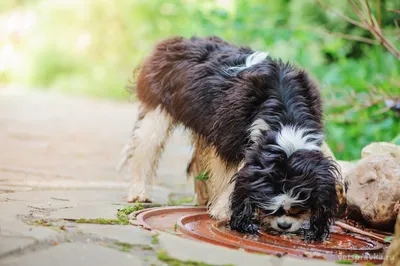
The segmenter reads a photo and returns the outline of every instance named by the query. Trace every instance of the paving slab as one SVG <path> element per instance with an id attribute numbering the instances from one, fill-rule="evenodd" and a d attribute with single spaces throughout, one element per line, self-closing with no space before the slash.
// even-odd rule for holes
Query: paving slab
<path id="1" fill-rule="evenodd" d="M 31 210 L 24 203 L 11 201 L 9 202 L 0 202 L 0 256 L 3 256 L 13 251 L 20 250 L 41 240 L 49 239 L 56 236 L 58 232 L 46 227 L 40 227 L 26 224 L 22 220 L 25 216 L 29 216 Z"/>
<path id="2" fill-rule="evenodd" d="M 29 214 L 29 207 L 23 202 L 8 200 L 10 201 L 1 201 L 0 199 L 0 220 L 15 220 L 19 214 Z"/>
<path id="3" fill-rule="evenodd" d="M 13 201 L 23 201 L 29 203 L 43 203 L 47 204 L 48 202 L 53 203 L 71 203 L 69 204 L 88 202 L 90 203 L 95 202 L 100 203 L 104 202 L 113 203 L 127 203 L 124 199 L 126 192 L 122 189 L 108 189 L 77 190 L 73 189 L 67 190 L 37 190 L 24 192 L 20 192 L 4 194 L 0 194 L 0 201 L 4 201 L 7 199 Z"/>
<path id="4" fill-rule="evenodd" d="M 14 236 L 25 237 L 32 237 L 32 239 L 39 240 L 49 238 L 54 236 L 58 233 L 49 228 L 38 226 L 28 224 L 22 221 L 25 217 L 29 217 L 31 213 L 29 207 L 22 203 L 18 202 L 0 202 L 0 235 Z"/>
<path id="5" fill-rule="evenodd" d="M 103 187 L 96 189 L 76 189 L 73 187 L 67 190 L 54 189 L 52 190 L 43 190 L 45 189 L 10 193 L 6 193 L 0 194 L 0 202 L 5 201 L 25 202 L 29 205 L 39 208 L 59 208 L 72 207 L 89 204 L 98 203 L 107 203 L 119 205 L 128 204 L 126 200 L 127 191 L 128 191 L 127 187 L 107 189 Z M 162 204 L 166 204 L 168 200 L 168 195 L 173 192 L 191 192 L 187 189 L 171 189 L 159 186 L 153 186 L 153 201 Z M 0 188 L 2 187 L 0 183 Z"/>
<path id="6" fill-rule="evenodd" d="M 128 243 L 132 245 L 147 245 L 151 244 L 153 233 L 135 226 L 129 225 L 107 225 L 85 224 L 80 224 L 75 226 L 83 233 L 93 235 L 97 237 L 111 239 L 124 243 Z"/>
<path id="7" fill-rule="evenodd" d="M 12 193 L 22 191 L 29 191 L 33 189 L 31 187 L 17 186 L 8 186 L 2 185 L 0 188 L 0 194 L 3 193 Z"/>
<path id="8" fill-rule="evenodd" d="M 37 241 L 31 237 L 27 237 L 17 236 L 11 234 L 1 233 L 0 236 L 0 257 L 1 257 L 12 252 L 17 250 L 21 250 L 35 243 Z"/>
<path id="9" fill-rule="evenodd" d="M 40 226 L 34 225 L 29 225 L 23 222 L 18 220 L 10 221 L 1 220 L 1 228 L 0 235 L 9 235 L 25 237 L 31 237 L 32 239 L 39 240 L 49 239 L 56 236 L 59 233 L 53 229 L 49 227 Z"/>
<path id="10" fill-rule="evenodd" d="M 128 102 L 119 102 L 81 97 L 68 97 L 55 93 L 49 93 L 13 88 L 1 88 L 0 93 L 0 145 L 5 152 L 0 153 L 0 181 L 16 182 L 15 177 L 4 177 L 1 173 L 23 173 L 29 182 L 24 185 L 32 184 L 31 179 L 42 179 L 44 185 L 47 180 L 55 187 L 54 180 L 65 181 L 71 180 L 104 181 L 123 181 L 115 170 L 122 149 L 129 139 L 138 110 L 138 103 Z M 169 185 L 183 185 L 187 184 L 185 172 L 186 165 L 190 158 L 191 151 L 187 133 L 179 130 L 173 133 L 165 148 L 165 153 L 162 157 L 159 167 L 157 183 Z M 20 182 L 21 187 L 25 184 Z"/>
<path id="11" fill-rule="evenodd" d="M 162 233 L 158 236 L 160 248 L 166 252 L 171 257 L 185 261 L 196 261 L 216 265 L 222 265 L 227 264 L 241 266 L 257 265 L 268 266 L 322 266 L 337 265 L 336 263 L 317 260 L 310 260 L 298 259 L 287 257 L 278 258 L 278 257 L 259 254 L 250 253 L 243 250 L 235 250 L 219 246 L 183 238 L 164 233 Z"/>
<path id="12" fill-rule="evenodd" d="M 87 265 L 108 266 L 118 264 L 118 266 L 138 266 L 142 265 L 140 258 L 128 253 L 124 253 L 113 249 L 96 244 L 76 243 L 66 243 L 43 250 L 28 253 L 18 257 L 4 259 L 0 264 L 4 266 L 24 266 L 29 265 L 52 266 L 78 266 L 82 265 L 87 266 Z"/>
<path id="13" fill-rule="evenodd" d="M 50 219 L 78 219 L 82 218 L 91 219 L 101 218 L 108 219 L 117 219 L 117 215 L 118 209 L 125 205 L 119 205 L 104 203 L 96 204 L 86 204 L 83 206 L 76 206 L 72 208 L 59 209 L 51 213 L 49 216 Z"/>

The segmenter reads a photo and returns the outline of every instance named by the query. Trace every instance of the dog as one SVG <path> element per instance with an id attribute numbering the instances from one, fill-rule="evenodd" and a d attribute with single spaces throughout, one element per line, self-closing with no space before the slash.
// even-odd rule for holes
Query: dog
<path id="1" fill-rule="evenodd" d="M 340 170 L 334 160 L 323 152 L 324 136 L 322 101 L 318 86 L 305 70 L 273 58 L 267 52 L 256 52 L 249 48 L 233 45 L 215 36 L 203 38 L 195 37 L 190 38 L 176 37 L 161 41 L 141 66 L 137 78 L 135 90 L 140 103 L 140 110 L 129 144 L 125 147 L 124 157 L 118 169 L 129 165 L 132 179 L 128 196 L 129 201 L 151 202 L 151 187 L 165 142 L 176 125 L 183 125 L 191 134 L 199 164 L 197 168 L 208 176 L 206 183 L 209 196 L 207 203 L 210 215 L 216 219 L 228 219 L 231 229 L 244 233 L 255 234 L 260 226 L 282 232 L 304 231 L 306 239 L 322 241 L 329 233 L 329 228 L 339 208 L 338 187 L 342 187 Z"/>

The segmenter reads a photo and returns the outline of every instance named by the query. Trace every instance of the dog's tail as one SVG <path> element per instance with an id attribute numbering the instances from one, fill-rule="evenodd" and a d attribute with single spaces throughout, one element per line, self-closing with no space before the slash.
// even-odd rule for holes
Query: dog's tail
<path id="1" fill-rule="evenodd" d="M 128 85 L 125 86 L 125 89 L 131 94 L 136 94 L 137 82 L 137 77 L 139 74 L 141 70 L 141 65 L 138 65 L 133 69 L 131 77 L 129 81 L 128 80 Z"/>

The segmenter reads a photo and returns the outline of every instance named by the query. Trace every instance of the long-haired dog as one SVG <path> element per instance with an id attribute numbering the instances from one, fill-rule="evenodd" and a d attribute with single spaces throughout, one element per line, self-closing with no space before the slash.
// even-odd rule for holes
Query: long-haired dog
<path id="1" fill-rule="evenodd" d="M 208 175 L 207 186 L 209 197 L 208 205 L 211 216 L 217 219 L 230 219 L 231 229 L 246 233 L 255 233 L 260 225 L 284 232 L 293 232 L 303 228 L 310 240 L 322 240 L 329 232 L 329 226 L 340 205 L 336 188 L 340 181 L 340 173 L 333 159 L 325 155 L 321 149 L 324 139 L 321 96 L 317 86 L 305 71 L 271 57 L 266 53 L 253 51 L 249 48 L 234 46 L 217 37 L 187 39 L 178 37 L 160 42 L 149 57 L 144 61 L 137 78 L 136 92 L 141 104 L 139 115 L 129 144 L 126 148 L 122 165 L 129 163 L 133 180 L 129 192 L 128 200 L 145 202 L 151 200 L 151 185 L 164 144 L 174 126 L 180 124 L 192 132 L 195 153 L 201 157 L 201 171 Z M 255 219 L 257 213 L 259 224 Z"/>

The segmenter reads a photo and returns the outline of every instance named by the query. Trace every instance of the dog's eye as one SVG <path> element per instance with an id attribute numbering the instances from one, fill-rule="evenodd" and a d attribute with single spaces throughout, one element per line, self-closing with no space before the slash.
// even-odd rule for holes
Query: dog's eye
<path id="1" fill-rule="evenodd" d="M 300 208 L 292 208 L 287 211 L 289 215 L 296 215 L 301 214 L 305 212 L 306 211 Z"/>
<path id="2" fill-rule="evenodd" d="M 270 213 L 270 215 L 277 216 L 281 216 L 285 214 L 285 210 L 282 208 L 281 208 L 276 211 L 272 213 Z"/>

